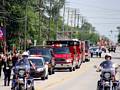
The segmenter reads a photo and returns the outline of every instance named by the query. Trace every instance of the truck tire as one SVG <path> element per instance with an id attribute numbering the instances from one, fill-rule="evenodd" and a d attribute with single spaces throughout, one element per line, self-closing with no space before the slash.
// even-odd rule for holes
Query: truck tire
<path id="1" fill-rule="evenodd" d="M 44 76 L 40 78 L 42 79 L 40 80 L 45 80 L 47 78 Z"/>
<path id="2" fill-rule="evenodd" d="M 69 67 L 69 71 L 72 72 L 73 70 L 72 66 L 70 69 Z"/>
<path id="3" fill-rule="evenodd" d="M 75 67 L 73 67 L 73 71 L 75 71 Z"/>

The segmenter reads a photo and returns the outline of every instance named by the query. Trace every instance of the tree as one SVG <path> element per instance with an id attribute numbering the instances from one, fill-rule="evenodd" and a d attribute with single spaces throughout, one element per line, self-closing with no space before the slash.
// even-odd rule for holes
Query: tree
<path id="1" fill-rule="evenodd" d="M 8 44 L 11 48 L 13 44 L 16 44 L 17 47 L 24 46 L 25 41 L 25 33 L 27 38 L 26 40 L 32 40 L 32 42 L 36 39 L 37 41 L 42 40 L 40 41 L 46 40 L 49 33 L 48 31 L 49 25 L 49 21 L 50 21 L 51 25 L 50 24 L 51 30 L 51 38 L 54 38 L 55 40 L 55 25 L 56 17 L 54 16 L 59 16 L 57 17 L 58 23 L 58 28 L 61 28 L 61 21 L 62 21 L 59 14 L 60 9 L 63 7 L 64 3 L 65 0 L 53 0 L 52 3 L 52 7 L 50 10 L 48 3 L 50 3 L 50 0 L 7 0 L 7 1 L 5 0 L 5 3 L 3 7 L 1 0 L 0 3 L 0 12 L 2 9 L 6 11 L 10 11 L 6 14 L 3 14 L 1 15 L 5 17 L 5 21 L 7 32 L 7 46 Z M 26 17 L 27 19 L 27 32 L 26 34 L 25 32 L 25 27 Z M 50 20 L 49 19 L 50 13 L 52 19 Z M 2 21 L 1 17 L 0 20 Z M 26 11 L 27 8 L 27 13 Z M 40 15 L 39 13 L 40 11 Z M 27 17 L 26 16 L 27 14 Z M 41 29 L 41 32 L 40 31 Z M 41 37 L 40 35 L 41 34 Z"/>
<path id="2" fill-rule="evenodd" d="M 98 33 L 96 32 L 95 27 L 91 26 L 93 25 L 88 22 L 85 22 L 81 27 L 80 29 L 79 27 L 79 32 L 77 36 L 77 38 L 79 38 L 81 40 L 89 40 L 93 43 L 96 44 L 100 37 Z"/>

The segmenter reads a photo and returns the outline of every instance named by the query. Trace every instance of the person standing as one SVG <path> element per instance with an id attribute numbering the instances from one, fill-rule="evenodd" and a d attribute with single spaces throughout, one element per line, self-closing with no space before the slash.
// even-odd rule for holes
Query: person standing
<path id="1" fill-rule="evenodd" d="M 2 65 L 2 56 L 0 54 L 0 77 L 1 79 L 1 75 Z"/>
<path id="2" fill-rule="evenodd" d="M 12 60 L 13 64 L 13 68 L 14 67 L 18 59 L 18 57 L 16 53 L 13 53 Z"/>
<path id="3" fill-rule="evenodd" d="M 9 86 L 10 82 L 11 73 L 12 65 L 12 58 L 6 54 L 3 58 L 3 65 L 4 79 L 4 86 L 7 86 L 5 85 Z"/>

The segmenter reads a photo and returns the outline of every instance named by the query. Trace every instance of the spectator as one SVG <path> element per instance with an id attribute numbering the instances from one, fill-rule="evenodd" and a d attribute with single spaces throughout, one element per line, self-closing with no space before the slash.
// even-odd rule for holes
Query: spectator
<path id="1" fill-rule="evenodd" d="M 12 60 L 13 64 L 13 68 L 14 67 L 18 59 L 18 55 L 17 57 L 16 53 L 13 53 Z"/>
<path id="2" fill-rule="evenodd" d="M 12 58 L 6 54 L 3 58 L 3 64 L 4 68 L 3 66 L 4 78 L 4 86 L 7 86 L 5 85 L 9 86 L 10 82 L 11 73 L 12 63 Z"/>
<path id="3" fill-rule="evenodd" d="M 0 77 L 1 79 L 1 75 L 2 65 L 2 56 L 0 54 Z"/>

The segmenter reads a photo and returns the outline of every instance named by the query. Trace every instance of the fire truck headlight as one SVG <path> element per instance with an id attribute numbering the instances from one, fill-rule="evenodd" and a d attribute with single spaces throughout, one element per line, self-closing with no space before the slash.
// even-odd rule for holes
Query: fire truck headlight
<path id="1" fill-rule="evenodd" d="M 71 62 L 71 59 L 67 59 L 66 62 L 69 63 Z"/>

